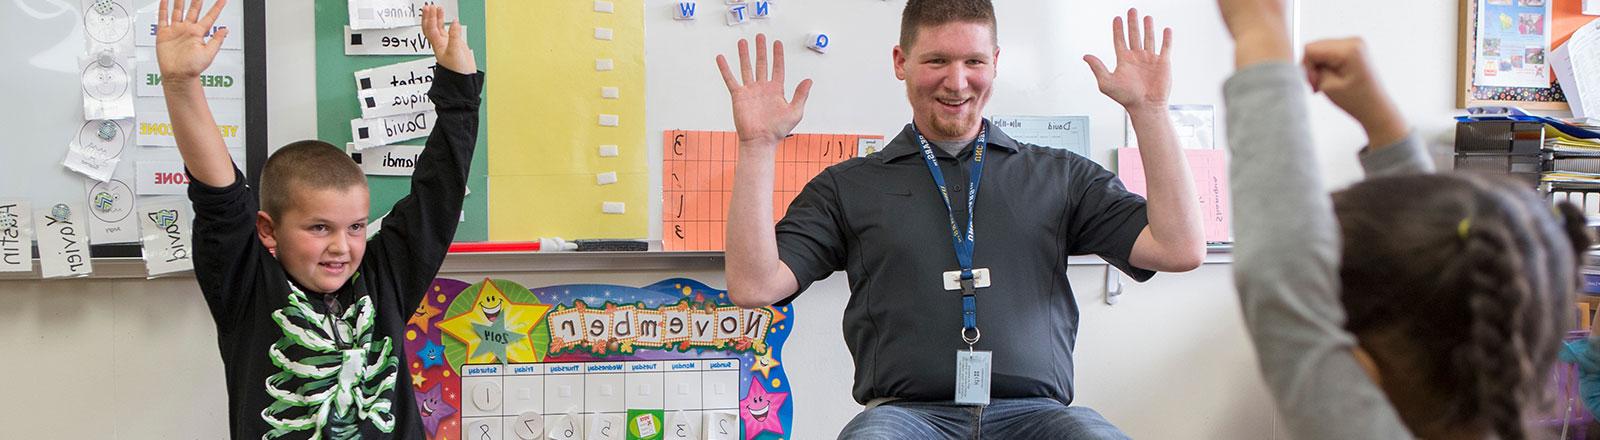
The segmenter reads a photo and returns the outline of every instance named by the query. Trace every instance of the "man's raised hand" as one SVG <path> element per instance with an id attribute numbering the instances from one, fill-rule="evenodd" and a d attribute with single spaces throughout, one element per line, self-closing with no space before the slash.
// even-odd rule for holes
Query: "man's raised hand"
<path id="1" fill-rule="evenodd" d="M 724 55 L 717 55 L 717 63 L 731 97 L 734 121 L 742 146 L 762 146 L 774 149 L 798 124 L 803 117 L 805 104 L 813 81 L 808 78 L 799 83 L 791 100 L 785 99 L 785 59 L 781 41 L 775 41 L 772 48 L 773 60 L 769 75 L 767 41 L 764 34 L 758 34 L 756 39 L 757 51 L 754 69 L 749 58 L 748 40 L 741 39 L 738 44 L 741 72 L 736 79 Z"/>

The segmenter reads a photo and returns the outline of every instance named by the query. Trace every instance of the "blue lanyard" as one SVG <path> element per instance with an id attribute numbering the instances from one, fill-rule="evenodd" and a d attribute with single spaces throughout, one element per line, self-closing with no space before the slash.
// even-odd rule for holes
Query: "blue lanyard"
<path id="1" fill-rule="evenodd" d="M 975 202 L 985 165 L 986 147 L 986 126 L 980 132 L 976 140 L 967 199 L 968 219 L 965 235 L 961 233 L 953 209 L 946 184 L 936 160 L 933 149 L 930 144 L 913 124 L 913 130 L 916 135 L 926 163 L 947 209 L 955 252 L 961 271 L 963 318 L 964 330 L 976 330 L 974 278 L 972 262 L 975 242 L 974 220 L 976 216 Z"/>

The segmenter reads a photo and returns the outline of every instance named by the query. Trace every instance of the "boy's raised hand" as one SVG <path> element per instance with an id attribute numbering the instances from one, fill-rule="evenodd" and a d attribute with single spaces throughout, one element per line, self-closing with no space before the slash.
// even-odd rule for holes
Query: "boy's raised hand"
<path id="1" fill-rule="evenodd" d="M 158 5 L 156 39 L 157 60 L 165 84 L 196 78 L 211 65 L 229 32 L 227 28 L 220 29 L 208 40 L 206 36 L 212 28 L 227 0 L 217 0 L 208 12 L 201 16 L 202 0 L 186 0 L 171 0 L 171 9 L 168 0 L 161 0 Z"/>
<path id="2" fill-rule="evenodd" d="M 466 36 L 458 20 L 450 24 L 447 31 L 445 26 L 444 11 L 442 7 L 432 4 L 423 7 L 422 26 L 423 32 L 433 49 L 438 66 L 466 75 L 474 74 L 477 70 L 474 54 L 469 46 Z"/>
<path id="3" fill-rule="evenodd" d="M 199 183 L 214 187 L 227 187 L 235 182 L 235 168 L 205 97 L 199 77 L 212 63 L 229 31 L 225 28 L 216 31 L 208 41 L 206 35 L 213 26 L 227 0 L 217 0 L 205 15 L 201 15 L 202 0 L 169 0 L 160 0 L 157 15 L 157 55 L 168 112 L 171 118 L 174 138 L 188 171 Z"/>

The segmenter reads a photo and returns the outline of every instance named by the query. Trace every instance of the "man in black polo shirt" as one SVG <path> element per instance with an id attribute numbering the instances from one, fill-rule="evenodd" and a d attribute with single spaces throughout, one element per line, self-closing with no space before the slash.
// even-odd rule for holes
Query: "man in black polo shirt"
<path id="1" fill-rule="evenodd" d="M 1152 20 L 1129 10 L 1126 33 L 1121 17 L 1113 20 L 1117 60 L 1114 72 L 1093 56 L 1084 57 L 1102 92 L 1125 107 L 1141 142 L 1151 199 L 1129 193 L 1113 174 L 1088 159 L 1065 151 L 1018 143 L 981 117 L 995 78 L 999 54 L 993 10 L 989 0 L 910 0 L 904 10 L 901 40 L 893 52 L 896 76 L 905 81 L 914 119 L 883 151 L 832 166 L 810 181 L 774 229 L 771 214 L 775 148 L 800 121 L 812 81 L 801 81 L 792 100 L 785 100 L 783 44 L 774 43 L 770 75 L 765 37 L 759 35 L 753 69 L 746 41 L 739 41 L 739 78 L 720 55 L 717 60 L 731 95 L 740 148 L 727 232 L 727 280 L 732 301 L 748 308 L 789 301 L 813 282 L 842 269 L 848 273 L 852 294 L 845 312 L 844 334 L 855 363 L 854 399 L 869 407 L 844 428 L 843 438 L 1125 438 L 1124 434 L 1091 409 L 1068 406 L 1072 399 L 1072 355 L 1079 315 L 1066 275 L 1068 255 L 1095 254 L 1141 282 L 1159 271 L 1189 271 L 1204 258 L 1204 243 L 1194 188 L 1166 114 L 1169 85 L 1170 29 L 1157 40 Z"/>

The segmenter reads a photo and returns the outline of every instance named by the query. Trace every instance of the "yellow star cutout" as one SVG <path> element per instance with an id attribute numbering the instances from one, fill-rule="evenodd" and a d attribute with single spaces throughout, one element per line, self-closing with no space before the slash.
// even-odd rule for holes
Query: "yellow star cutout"
<path id="1" fill-rule="evenodd" d="M 429 333 L 429 321 L 434 317 L 440 314 L 442 310 L 425 301 L 414 313 L 407 323 L 409 325 L 414 325 L 424 333 Z"/>
<path id="2" fill-rule="evenodd" d="M 752 365 L 749 371 L 756 372 L 760 372 L 764 378 L 770 376 L 770 370 L 780 364 L 772 357 L 770 352 L 764 354 L 756 356 Z"/>
<path id="3" fill-rule="evenodd" d="M 413 373 L 411 376 L 414 389 L 421 389 L 425 379 L 420 373 Z"/>
<path id="4" fill-rule="evenodd" d="M 486 326 L 493 324 L 492 316 L 500 320 L 505 320 L 505 329 L 528 336 L 552 307 L 545 304 L 512 302 L 492 280 L 485 279 L 469 312 L 442 320 L 438 326 L 442 331 L 467 345 L 466 354 L 476 353 L 481 341 L 473 325 Z M 507 346 L 505 362 L 539 362 L 543 356 L 534 349 L 533 338 L 529 337 Z M 493 353 L 485 352 L 476 357 L 468 357 L 466 364 L 481 364 L 501 361 Z"/>

